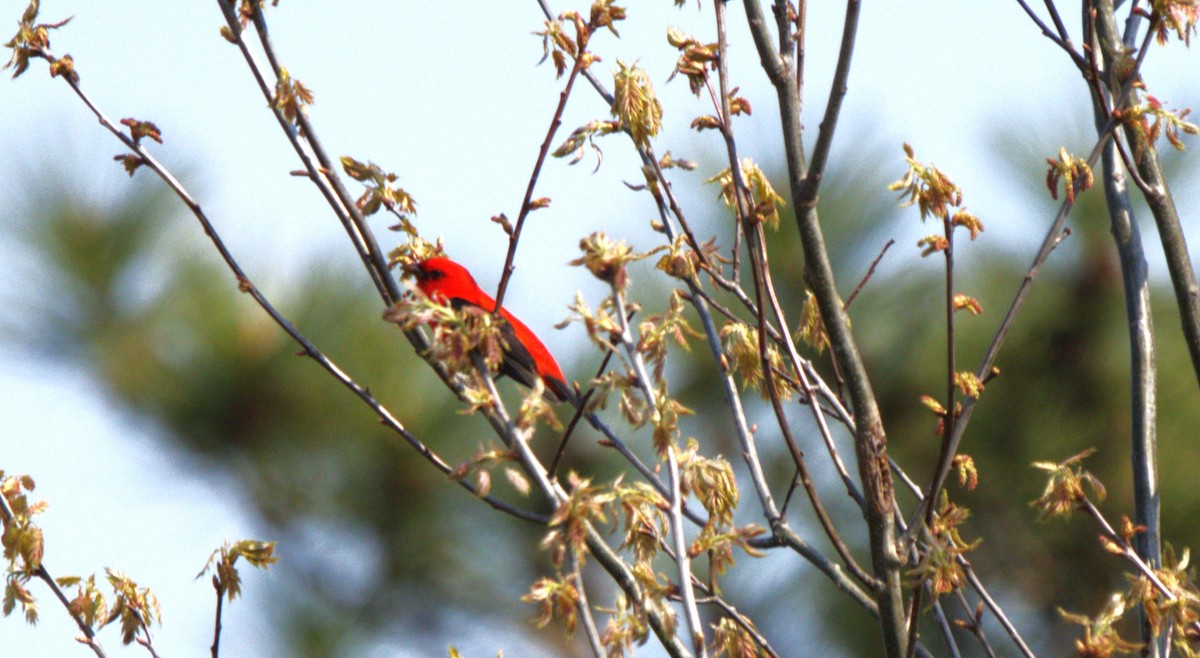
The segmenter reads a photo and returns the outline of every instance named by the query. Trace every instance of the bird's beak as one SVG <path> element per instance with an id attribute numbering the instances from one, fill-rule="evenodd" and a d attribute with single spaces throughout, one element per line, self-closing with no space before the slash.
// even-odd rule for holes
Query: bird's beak
<path id="1" fill-rule="evenodd" d="M 406 263 L 401 266 L 401 270 L 405 275 L 414 277 L 415 278 L 419 278 L 420 271 L 418 267 L 415 263 Z"/>

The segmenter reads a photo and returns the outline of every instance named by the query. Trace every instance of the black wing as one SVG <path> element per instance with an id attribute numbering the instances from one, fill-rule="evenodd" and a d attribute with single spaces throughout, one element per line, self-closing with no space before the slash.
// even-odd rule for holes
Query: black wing
<path id="1" fill-rule="evenodd" d="M 534 388 L 539 377 L 533 357 L 520 341 L 511 325 L 502 318 L 497 318 L 501 332 L 503 357 L 498 369 L 501 376 L 507 376 L 528 388 Z M 544 395 L 553 402 L 574 398 L 573 392 L 562 382 L 551 379 L 544 382 L 546 386 Z M 466 306 L 477 306 L 459 298 L 450 299 L 452 308 L 459 310 Z"/>

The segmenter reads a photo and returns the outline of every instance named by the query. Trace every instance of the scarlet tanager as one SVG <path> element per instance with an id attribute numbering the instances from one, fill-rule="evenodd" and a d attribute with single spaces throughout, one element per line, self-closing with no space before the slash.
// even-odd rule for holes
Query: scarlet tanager
<path id="1" fill-rule="evenodd" d="M 502 307 L 499 313 L 505 321 L 501 326 L 503 337 L 503 355 L 499 368 L 500 373 L 508 376 L 527 387 L 533 388 L 537 376 L 545 383 L 545 396 L 554 402 L 576 399 L 575 394 L 568 386 L 559 366 L 547 348 L 526 325 Z M 489 313 L 495 312 L 495 300 L 479 287 L 467 269 L 449 258 L 435 257 L 418 262 L 411 269 L 416 279 L 417 286 L 426 297 L 436 302 L 448 305 L 457 310 L 469 306 L 478 307 Z"/>

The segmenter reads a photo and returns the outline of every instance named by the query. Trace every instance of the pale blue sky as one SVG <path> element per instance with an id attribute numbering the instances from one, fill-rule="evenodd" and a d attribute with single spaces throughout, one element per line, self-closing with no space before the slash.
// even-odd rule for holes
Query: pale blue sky
<path id="1" fill-rule="evenodd" d="M 288 69 L 317 93 L 311 115 L 326 148 L 392 169 L 419 204 L 418 226 L 427 237 L 444 235 L 451 255 L 469 264 L 484 285 L 495 285 L 506 245 L 489 217 L 502 211 L 514 217 L 561 85 L 548 65 L 537 68 L 541 15 L 534 1 L 472 3 L 286 0 L 269 13 L 278 52 Z M 44 0 L 41 14 L 47 22 L 74 14 L 74 22 L 51 37 L 54 52 L 73 54 L 86 91 L 114 119 L 129 116 L 153 120 L 163 129 L 166 145 L 152 147 L 166 164 L 185 168 L 184 180 L 267 296 L 289 296 L 289 274 L 311 258 L 354 260 L 342 230 L 310 184 L 287 174 L 298 166 L 237 51 L 218 36 L 221 19 L 215 2 Z M 40 519 L 47 539 L 47 562 L 56 573 L 81 573 L 117 565 L 160 594 L 167 623 L 156 635 L 164 656 L 204 656 L 211 638 L 212 589 L 192 579 L 210 549 L 224 540 L 261 535 L 231 477 L 193 469 L 186 455 L 165 450 L 148 424 L 118 413 L 81 371 L 0 345 L 0 469 L 33 475 L 52 508 Z M 1083 126 L 1090 125 L 1082 85 L 1068 61 L 1030 24 L 1014 1 L 944 0 L 915 3 L 865 3 L 858 51 L 834 156 L 851 153 L 858 138 L 894 146 L 894 159 L 877 163 L 880 188 L 862 193 L 891 196 L 882 185 L 903 173 L 900 142 L 912 142 L 920 159 L 934 161 L 965 188 L 969 205 L 1004 247 L 1030 254 L 1049 219 L 1011 200 L 1018 183 L 988 139 L 995 124 L 1019 122 L 1043 129 L 1055 112 L 1074 112 Z M 594 286 L 586 273 L 566 266 L 580 238 L 598 227 L 644 250 L 658 238 L 646 228 L 654 209 L 645 196 L 627 190 L 621 181 L 641 182 L 637 164 L 625 140 L 604 140 L 605 165 L 547 163 L 537 192 L 554 203 L 531 217 L 507 302 L 532 326 L 545 328 L 562 318 L 575 289 Z M 128 183 L 111 156 L 121 150 L 60 81 L 48 80 L 43 63 L 35 63 L 23 78 L 0 86 L 0 178 L 10 186 L 34 185 L 24 170 L 50 159 L 78 176 L 80 193 L 102 199 Z M 631 21 L 619 26 L 622 39 L 599 34 L 592 47 L 603 59 L 594 70 L 607 81 L 618 59 L 637 61 L 649 72 L 667 110 L 657 151 L 699 160 L 719 153 L 715 132 L 698 136 L 687 128 L 692 117 L 710 110 L 692 98 L 683 79 L 666 83 L 676 56 L 665 42 L 666 25 L 676 25 L 705 41 L 715 40 L 710 1 L 680 10 L 663 0 L 628 3 Z M 775 101 L 744 28 L 741 3 L 731 2 L 731 76 L 755 111 L 737 123 L 742 155 L 764 162 L 779 157 Z M 841 3 L 810 2 L 806 123 L 818 126 L 841 27 Z M 17 619 L 0 620 L 0 654 L 83 656 L 66 615 L 41 588 L 44 622 L 32 631 Z M 270 616 L 261 612 L 265 577 L 250 575 L 247 599 L 227 610 L 225 642 L 231 655 L 273 653 Z M 1152 52 L 1145 70 L 1153 91 L 1174 106 L 1196 106 L 1200 58 L 1175 46 Z M 584 84 L 572 97 L 559 138 L 606 111 L 598 96 Z M 0 0 L 0 37 L 7 41 L 26 0 Z M 543 331 L 552 350 L 564 355 L 581 340 L 579 333 Z M 123 649 L 112 631 L 101 636 L 110 656 L 143 655 L 141 648 Z M 915 220 L 895 227 L 899 245 L 911 244 L 923 232 Z M 684 196 L 698 216 L 717 194 L 708 188 Z M 476 644 L 471 655 L 492 655 L 501 645 L 513 656 L 516 642 L 493 637 L 495 644 Z M 912 251 L 884 262 L 881 277 L 913 265 Z M 676 189 L 687 192 L 713 171 L 677 174 Z M 0 277 L 0 295 L 31 284 L 6 270 Z M 1057 152 L 1057 142 L 1027 156 L 1034 164 Z M 0 258 L 21 261 L 12 244 L 0 243 Z M 127 520 L 128 535 L 109 530 L 118 514 Z M 386 249 L 395 242 L 391 233 L 379 232 Z M 551 2 L 557 11 L 585 5 Z M 205 244 L 198 227 L 191 238 Z"/>

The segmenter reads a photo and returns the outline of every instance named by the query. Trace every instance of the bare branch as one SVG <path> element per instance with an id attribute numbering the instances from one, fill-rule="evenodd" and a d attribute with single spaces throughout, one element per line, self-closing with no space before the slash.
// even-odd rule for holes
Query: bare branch
<path id="1" fill-rule="evenodd" d="M 771 47 L 771 41 L 765 18 L 759 2 L 755 0 L 749 0 L 743 3 L 747 16 L 747 21 L 754 36 L 754 42 L 759 53 L 762 67 L 772 82 L 777 85 L 782 84 L 783 79 L 788 73 L 785 67 L 784 58 Z"/>
<path id="2" fill-rule="evenodd" d="M 764 312 L 765 304 L 764 297 L 769 298 L 777 324 L 781 327 L 788 327 L 773 287 L 762 224 L 751 216 L 752 196 L 742 173 L 732 126 L 725 51 L 726 31 L 724 3 L 718 2 L 715 6 L 719 51 L 717 67 L 720 93 L 717 109 L 720 116 L 719 128 L 725 143 L 735 195 L 734 208 L 738 224 L 746 236 L 758 302 L 757 323 L 759 354 L 764 380 L 777 421 L 798 473 L 798 480 L 803 486 L 810 502 L 828 538 L 850 573 L 871 589 L 879 588 L 878 581 L 859 566 L 840 536 L 827 512 L 813 483 L 803 456 L 789 425 L 773 375 L 768 344 L 768 321 Z M 833 446 L 832 437 L 812 390 L 789 331 L 780 332 L 815 419 L 828 446 Z"/>
<path id="3" fill-rule="evenodd" d="M 873 275 L 878 265 L 891 246 L 895 243 L 895 239 L 889 239 L 885 244 L 879 253 L 870 265 L 866 273 L 852 292 L 846 299 L 844 305 L 848 310 L 856 297 Z"/>
<path id="4" fill-rule="evenodd" d="M 1155 145 L 1144 138 L 1137 126 L 1125 124 L 1123 128 L 1130 143 L 1136 145 L 1138 157 L 1131 171 L 1137 171 L 1145 183 L 1143 194 L 1155 219 L 1179 308 L 1184 338 L 1189 350 L 1195 375 L 1200 383 L 1200 290 L 1175 202 L 1159 162 Z M 1112 0 L 1097 0 L 1097 37 L 1104 46 L 1103 54 L 1111 69 L 1111 59 L 1122 44 L 1116 25 Z M 1115 103 L 1119 108 L 1128 107 L 1137 101 L 1131 87 L 1157 27 L 1155 18 L 1149 26 L 1138 55 L 1138 65 L 1124 86 Z"/>
<path id="5" fill-rule="evenodd" d="M 236 9 L 232 0 L 217 0 L 228 27 L 270 108 L 304 166 L 307 173 L 342 224 L 385 304 L 391 305 L 401 297 L 400 288 L 388 271 L 386 261 L 360 211 L 340 181 L 332 162 L 325 153 L 305 113 L 298 112 L 297 121 L 304 133 L 304 141 L 294 126 L 274 104 L 274 85 L 269 84 L 266 77 L 243 37 L 244 33 L 236 16 Z M 281 69 L 274 51 L 260 6 L 255 5 L 254 21 L 264 50 L 270 63 L 275 79 L 279 78 Z"/>
<path id="6" fill-rule="evenodd" d="M 799 191 L 793 190 L 797 216 L 815 206 L 820 185 L 822 181 L 843 101 L 848 89 L 848 81 L 857 32 L 860 9 L 860 0 L 848 0 L 840 48 L 832 82 L 829 97 L 819 129 L 817 139 Z M 794 106 L 796 113 L 800 110 L 797 96 Z"/>
<path id="7" fill-rule="evenodd" d="M 573 551 L 568 551 L 569 564 L 576 589 L 579 594 L 579 613 L 582 618 L 584 630 L 594 658 L 604 658 L 606 653 L 601 642 L 601 637 L 596 625 L 587 593 L 579 558 Z"/>
<path id="8" fill-rule="evenodd" d="M 874 573 L 884 587 L 877 599 L 880 609 L 880 626 L 887 655 L 894 657 L 903 656 L 907 644 L 900 567 L 902 561 L 895 546 L 894 489 L 888 465 L 885 434 L 870 380 L 848 327 L 818 218 L 815 203 L 847 84 L 857 28 L 860 3 L 856 0 L 848 0 L 842 40 L 829 98 L 810 166 L 806 164 L 801 139 L 801 124 L 795 78 L 767 68 L 767 72 L 777 91 L 792 200 L 804 254 L 805 278 L 815 296 L 830 339 L 832 353 L 839 370 L 846 379 L 857 426 L 855 442 L 861 481 L 866 495 L 866 513 Z M 755 0 L 746 0 L 745 5 L 751 33 L 762 56 L 769 37 L 761 20 L 761 9 Z"/>
<path id="9" fill-rule="evenodd" d="M 989 611 L 994 615 L 1021 652 L 1027 658 L 1035 658 L 1034 653 L 1024 640 L 1018 630 L 999 605 L 991 596 L 966 558 L 960 555 L 957 560 L 963 568 L 972 587 L 980 597 Z"/>
<path id="10" fill-rule="evenodd" d="M 1157 426 L 1155 343 L 1148 271 L 1139 230 L 1133 211 L 1124 175 L 1127 170 L 1147 198 L 1155 193 L 1138 173 L 1137 165 L 1124 147 L 1118 130 L 1114 144 L 1107 144 L 1103 152 L 1104 186 L 1112 232 L 1121 264 L 1130 348 L 1131 449 L 1135 523 L 1144 528 L 1135 538 L 1135 546 L 1140 557 L 1154 567 L 1161 566 L 1160 537 L 1160 507 L 1157 465 Z M 1102 51 L 1101 38 L 1107 47 L 1113 46 L 1116 38 L 1112 5 L 1102 5 L 1101 10 L 1109 13 L 1102 17 L 1093 11 L 1090 22 L 1095 34 L 1094 49 Z M 1091 93 L 1098 130 L 1112 113 L 1097 75 L 1096 89 Z M 1141 629 L 1142 640 L 1153 656 L 1162 655 L 1162 648 L 1144 614 Z M 1135 22 L 1126 24 L 1127 30 L 1137 30 Z M 1094 67 L 1099 69 L 1099 55 L 1094 55 Z M 1169 236 L 1163 235 L 1164 246 Z"/>
<path id="11" fill-rule="evenodd" d="M 940 600 L 933 596 L 930 591 L 932 603 L 933 616 L 941 632 L 943 639 L 952 658 L 961 658 L 961 653 Z M 910 656 L 916 656 L 917 643 L 914 639 L 910 639 Z M 996 657 L 980 634 L 982 645 L 992 658 Z M 931 584 L 927 583 L 922 589 L 932 589 Z M 910 629 L 910 637 L 916 633 Z"/>
<path id="12" fill-rule="evenodd" d="M 594 388 L 589 387 L 579 400 L 579 404 L 564 431 L 549 468 L 549 472 L 552 478 L 556 475 L 558 466 L 574 429 L 583 417 L 595 390 Z M 605 372 L 614 353 L 611 349 L 606 351 L 605 355 L 592 380 L 599 378 Z"/>
<path id="13" fill-rule="evenodd" d="M 210 647 L 211 658 L 219 658 L 220 637 L 222 629 L 222 616 L 223 610 L 224 592 L 218 577 L 214 575 L 212 581 L 216 595 L 216 603 L 214 625 L 213 641 Z"/>
<path id="14" fill-rule="evenodd" d="M 1068 46 L 1067 50 L 1070 52 L 1074 49 L 1069 47 L 1071 42 L 1069 35 L 1055 4 L 1054 0 L 1043 0 L 1045 4 L 1057 31 L 1057 34 L 1060 41 Z"/>
<path id="15" fill-rule="evenodd" d="M 561 125 L 563 113 L 575 82 L 581 71 L 586 68 L 586 51 L 581 44 L 580 51 L 576 56 L 565 86 L 560 97 L 545 137 L 540 147 L 514 227 L 509 237 L 509 244 L 502 273 L 495 298 L 494 315 L 499 315 L 508 284 L 515 269 L 514 262 L 517 249 L 525 221 L 531 210 L 534 190 L 541 170 L 558 129 Z"/>

